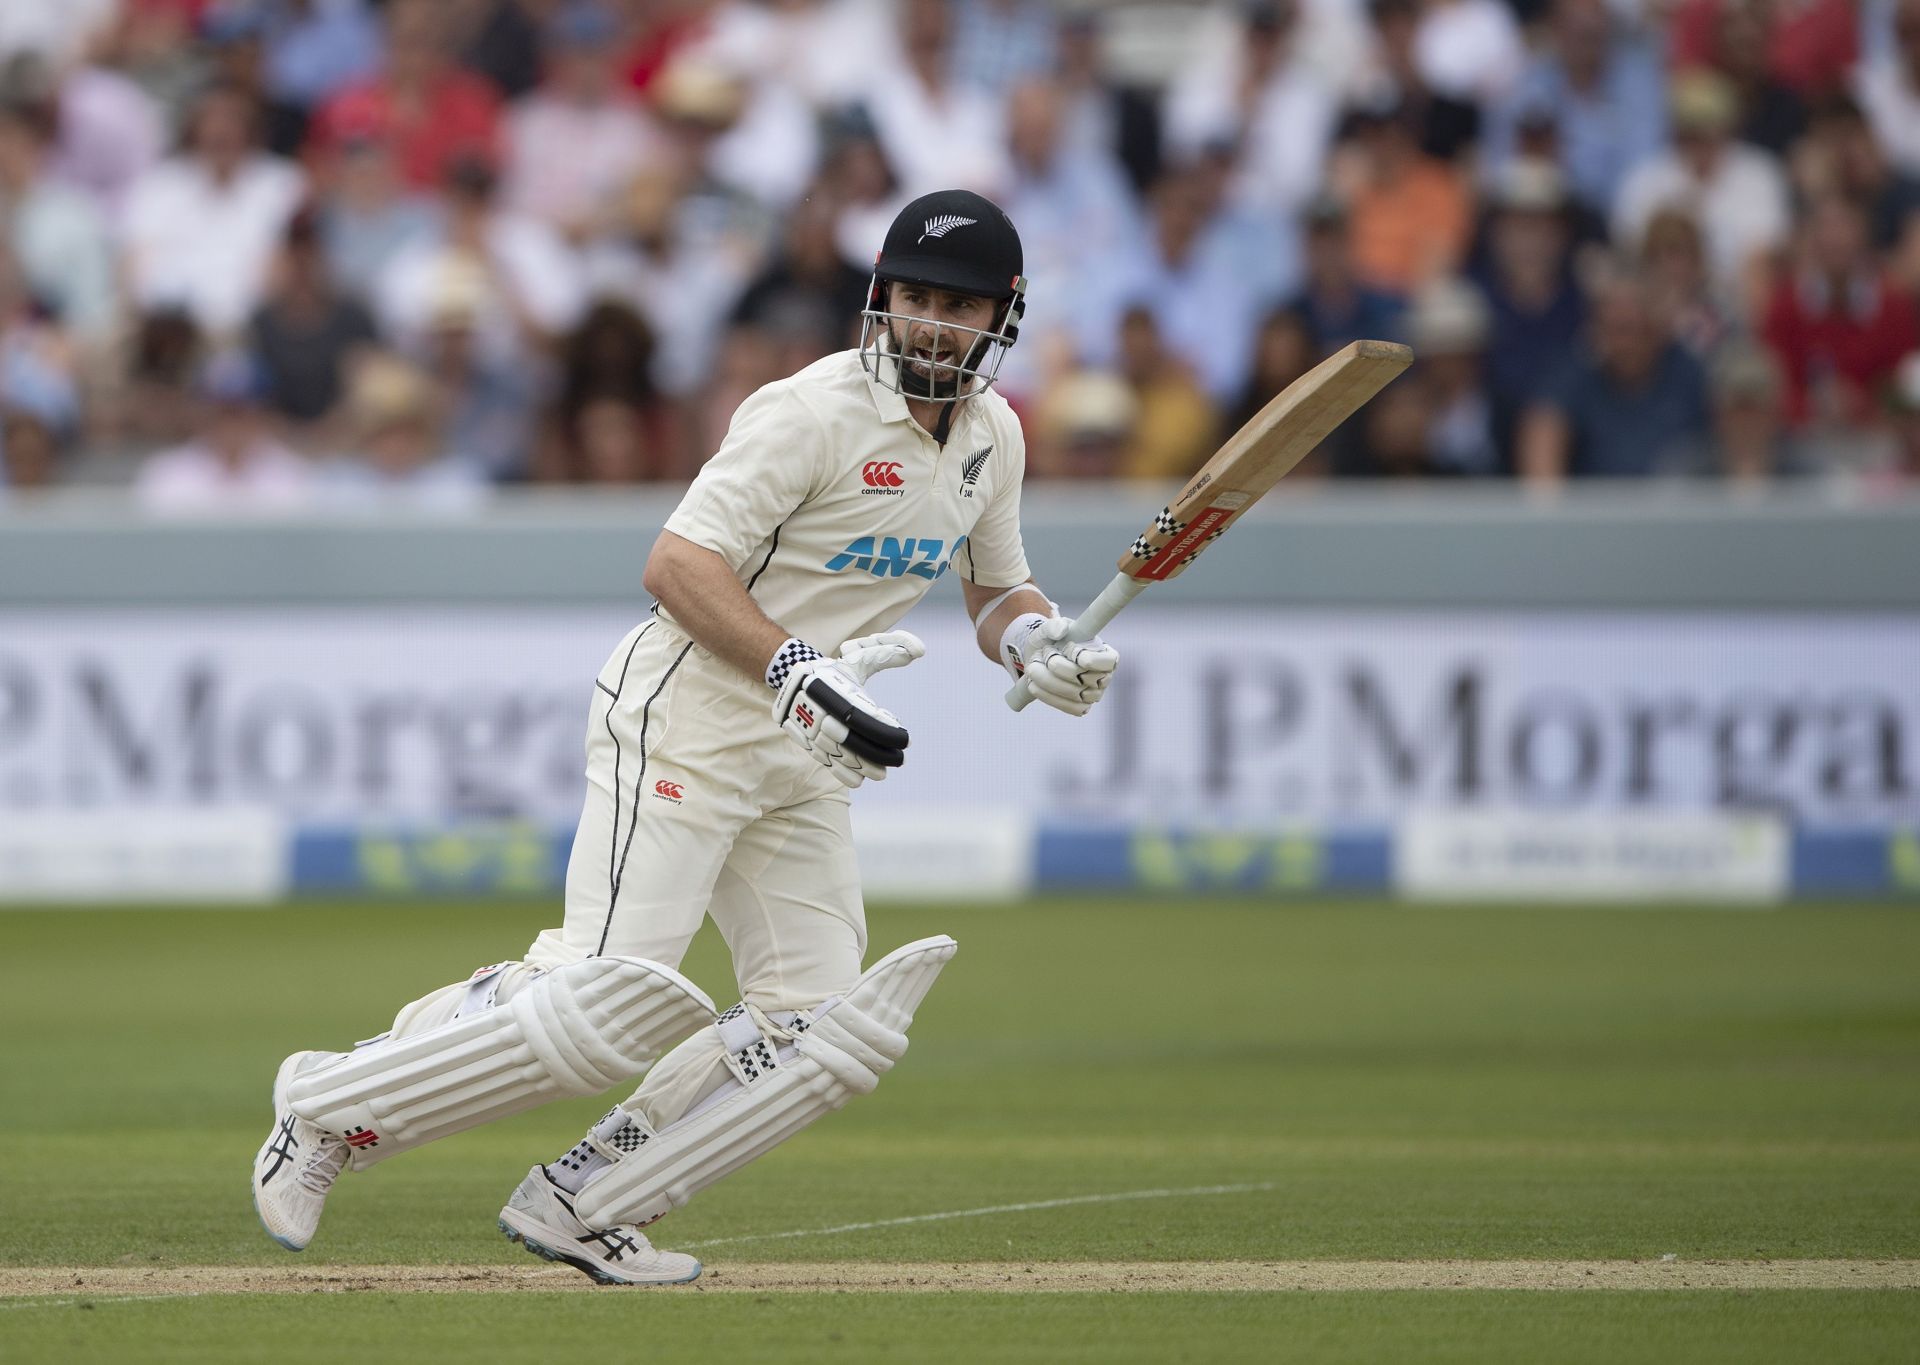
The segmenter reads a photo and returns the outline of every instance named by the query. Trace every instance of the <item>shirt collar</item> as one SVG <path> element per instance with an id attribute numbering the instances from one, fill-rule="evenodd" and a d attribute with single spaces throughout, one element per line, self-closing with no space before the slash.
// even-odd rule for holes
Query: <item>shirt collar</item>
<path id="1" fill-rule="evenodd" d="M 891 423 L 911 421 L 911 415 L 904 397 L 899 392 L 880 383 L 868 365 L 864 355 L 860 359 L 862 374 L 882 423 Z M 885 361 L 884 353 L 876 362 Z"/>

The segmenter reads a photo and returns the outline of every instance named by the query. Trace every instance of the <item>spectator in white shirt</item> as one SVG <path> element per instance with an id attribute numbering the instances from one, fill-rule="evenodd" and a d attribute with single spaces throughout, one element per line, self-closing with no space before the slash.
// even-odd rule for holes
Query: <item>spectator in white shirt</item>
<path id="1" fill-rule="evenodd" d="M 984 89 L 963 84 L 952 77 L 951 19 L 944 0 L 904 0 L 900 12 L 900 60 L 877 64 L 864 100 L 885 153 L 909 196 L 955 185 L 991 195 L 1004 192 L 1009 170 L 1004 145 L 1003 113 L 1000 101 Z"/>
<path id="2" fill-rule="evenodd" d="M 146 510 L 160 514 L 291 513 L 312 505 L 314 485 L 309 465 L 272 435 L 264 407 L 261 380 L 249 357 L 235 351 L 214 356 L 203 368 L 198 385 L 202 409 L 197 437 L 184 445 L 152 455 L 139 470 L 134 483 L 135 500 Z"/>
<path id="3" fill-rule="evenodd" d="M 255 151 L 257 109 L 251 93 L 233 85 L 216 85 L 203 94 L 191 121 L 187 151 L 154 167 L 133 186 L 122 227 L 124 266 L 136 302 L 145 309 L 182 305 L 210 334 L 229 335 L 249 317 L 262 296 L 266 272 L 287 223 L 304 197 L 305 178 L 293 163 Z"/>
<path id="4" fill-rule="evenodd" d="M 53 179 L 45 168 L 56 111 L 49 105 L 0 103 L 0 223 L 13 253 L 32 290 L 64 328 L 77 339 L 101 343 L 116 321 L 117 305 L 111 248 L 97 210 L 87 196 Z"/>
<path id="5" fill-rule="evenodd" d="M 542 219 L 578 241 L 591 234 L 635 172 L 647 161 L 665 154 L 661 138 L 620 76 L 616 20 L 596 4 L 569 4 L 547 26 L 548 77 L 541 87 L 512 107 L 507 126 L 503 200 L 513 210 Z"/>
<path id="6" fill-rule="evenodd" d="M 442 432 L 445 398 L 422 371 L 395 356 L 377 353 L 365 357 L 353 367 L 344 408 L 355 452 L 327 461 L 319 470 L 320 494 L 327 506 L 363 511 L 400 510 L 442 513 L 467 511 L 487 498 L 489 485 L 473 463 L 446 449 Z"/>
<path id="7" fill-rule="evenodd" d="M 1648 223 L 1661 208 L 1677 208 L 1691 215 L 1703 230 L 1715 285 L 1727 298 L 1752 302 L 1760 297 L 1768 255 L 1784 245 L 1790 228 L 1789 186 L 1777 159 L 1762 149 L 1732 139 L 1739 112 L 1736 93 L 1726 78 L 1713 71 L 1696 70 L 1676 76 L 1669 101 L 1674 146 L 1640 163 L 1627 175 L 1617 198 L 1612 227 L 1617 243 L 1636 252 Z"/>
<path id="8" fill-rule="evenodd" d="M 1299 23 L 1298 0 L 1264 0 L 1245 9 L 1240 40 L 1222 60 L 1202 59 L 1181 75 L 1168 98 L 1168 140 L 1182 160 L 1191 160 L 1205 150 L 1224 146 L 1236 149 L 1233 195 L 1244 206 L 1293 214 L 1313 198 L 1319 187 L 1337 108 L 1332 87 L 1315 68 L 1294 56 Z"/>

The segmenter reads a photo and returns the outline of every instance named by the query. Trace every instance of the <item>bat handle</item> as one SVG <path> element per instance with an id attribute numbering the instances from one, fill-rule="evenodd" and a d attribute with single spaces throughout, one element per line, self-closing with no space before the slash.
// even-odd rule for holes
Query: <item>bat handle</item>
<path id="1" fill-rule="evenodd" d="M 1141 580 L 1124 573 L 1117 573 L 1083 613 L 1076 618 L 1067 638 L 1079 642 L 1093 639 L 1129 603 L 1148 586 L 1148 580 Z M 1033 699 L 1032 687 L 1023 676 L 1015 682 L 1005 695 L 1006 704 L 1016 712 L 1023 710 Z"/>

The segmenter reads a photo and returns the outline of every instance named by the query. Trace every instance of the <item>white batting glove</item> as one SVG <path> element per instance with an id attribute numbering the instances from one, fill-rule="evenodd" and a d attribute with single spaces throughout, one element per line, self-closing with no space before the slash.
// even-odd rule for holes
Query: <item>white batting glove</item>
<path id="1" fill-rule="evenodd" d="M 847 642 L 840 661 L 830 660 L 798 639 L 789 639 L 775 655 L 767 670 L 767 680 L 777 693 L 771 714 L 782 729 L 849 790 L 869 778 L 883 780 L 888 769 L 903 764 L 909 735 L 896 718 L 871 698 L 862 685 L 873 672 L 903 665 L 924 654 L 922 642 L 906 632 L 893 632 Z"/>
<path id="2" fill-rule="evenodd" d="M 925 645 L 918 637 L 907 631 L 891 631 L 855 638 L 842 645 L 839 656 L 842 665 L 863 684 L 875 673 L 891 668 L 902 667 L 926 655 Z"/>
<path id="3" fill-rule="evenodd" d="M 1116 650 L 1097 637 L 1086 641 L 1069 640 L 1073 619 L 1027 613 L 1013 621 L 1002 636 L 1001 659 L 1014 679 L 1025 677 L 1037 699 L 1069 715 L 1084 715 L 1103 695 L 1120 660 Z"/>

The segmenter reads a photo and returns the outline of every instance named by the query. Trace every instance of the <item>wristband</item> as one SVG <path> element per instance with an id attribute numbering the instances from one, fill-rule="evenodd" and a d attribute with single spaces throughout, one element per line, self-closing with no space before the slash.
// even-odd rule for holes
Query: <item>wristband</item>
<path id="1" fill-rule="evenodd" d="M 1017 680 L 1024 675 L 1025 665 L 1020 647 L 1031 633 L 1049 619 L 1036 612 L 1029 612 L 1021 615 L 1011 622 L 1003 634 L 1000 647 L 1001 659 L 1012 677 Z"/>
<path id="2" fill-rule="evenodd" d="M 765 680 L 770 689 L 777 693 L 784 687 L 793 669 L 809 661 L 824 658 L 822 654 L 804 641 L 796 637 L 789 637 L 777 650 L 768 664 L 765 673 Z"/>

